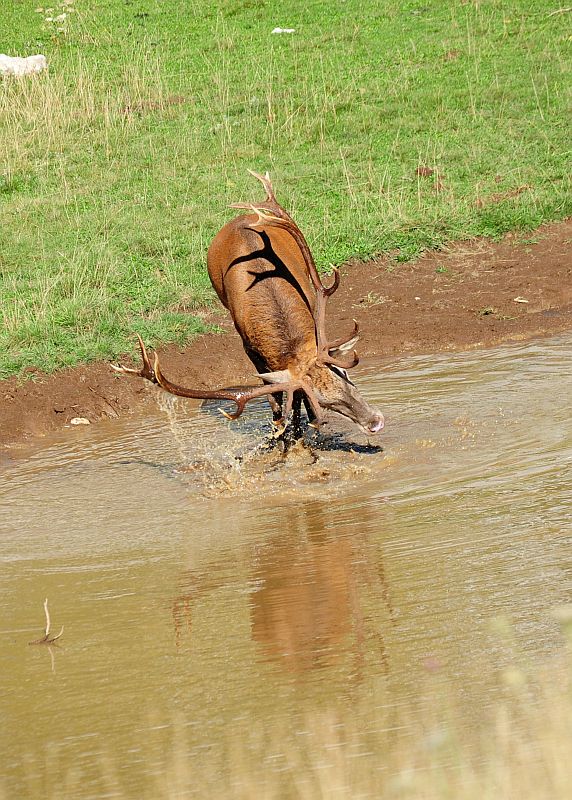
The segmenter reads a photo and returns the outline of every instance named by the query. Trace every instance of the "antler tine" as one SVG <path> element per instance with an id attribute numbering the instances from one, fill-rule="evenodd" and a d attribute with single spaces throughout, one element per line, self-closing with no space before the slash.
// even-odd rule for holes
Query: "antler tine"
<path id="1" fill-rule="evenodd" d="M 136 334 L 140 348 L 142 357 L 143 365 L 141 369 L 137 369 L 126 367 L 120 364 L 117 365 L 111 364 L 111 366 L 115 371 L 129 374 L 133 374 L 145 378 L 153 383 L 157 383 L 156 377 L 144 344 L 141 337 L 138 333 Z"/>
<path id="2" fill-rule="evenodd" d="M 317 292 L 316 301 L 316 305 L 314 314 L 317 336 L 318 362 L 327 365 L 337 366 L 343 369 L 350 369 L 358 365 L 359 359 L 356 351 L 346 357 L 337 358 L 330 355 L 329 351 L 336 348 L 349 341 L 357 334 L 358 326 L 354 319 L 354 334 L 350 337 L 345 337 L 339 340 L 332 342 L 328 342 L 325 333 L 325 318 L 326 302 L 328 295 L 327 291 L 322 292 Z"/>
<path id="3" fill-rule="evenodd" d="M 249 169 L 248 172 L 262 183 L 266 193 L 266 197 L 263 202 L 255 206 L 250 203 L 235 203 L 231 204 L 232 208 L 253 210 L 257 212 L 259 208 L 273 213 L 277 219 L 287 220 L 291 220 L 291 218 L 284 208 L 277 202 L 269 173 L 267 171 L 264 176 Z M 260 220 L 255 224 L 259 224 Z"/>
<path id="4" fill-rule="evenodd" d="M 360 330 L 358 322 L 354 319 L 353 321 L 354 325 L 354 330 L 350 335 L 338 338 L 328 343 L 328 349 L 330 350 L 340 348 L 344 345 L 351 341 L 359 337 L 359 330 Z"/>
<path id="5" fill-rule="evenodd" d="M 269 210 L 262 205 L 258 206 L 250 203 L 245 203 L 243 204 L 233 204 L 233 207 L 248 209 L 257 215 L 257 220 L 249 224 L 248 227 L 252 228 L 260 225 L 263 221 L 271 225 L 279 227 L 285 227 L 285 218 L 266 212 Z"/>
<path id="6" fill-rule="evenodd" d="M 329 355 L 323 355 L 320 359 L 321 363 L 327 365 L 336 366 L 342 369 L 347 370 L 351 369 L 359 364 L 359 357 L 356 351 L 354 349 L 352 353 L 347 355 L 347 357 L 335 358 Z"/>
<path id="7" fill-rule="evenodd" d="M 333 282 L 330 287 L 325 287 L 322 283 L 322 287 L 326 296 L 330 296 L 335 293 L 339 286 L 340 282 L 340 271 L 338 267 L 332 267 L 333 277 Z"/>
<path id="8" fill-rule="evenodd" d="M 139 334 L 136 334 L 140 348 L 143 362 L 142 376 L 154 382 L 156 379 L 142 338 Z"/>
<path id="9" fill-rule="evenodd" d="M 264 176 L 252 170 L 248 169 L 249 174 L 250 174 L 262 183 L 264 188 L 266 192 L 266 201 L 269 202 L 276 203 L 278 206 L 275 196 L 269 172 L 267 170 Z"/>

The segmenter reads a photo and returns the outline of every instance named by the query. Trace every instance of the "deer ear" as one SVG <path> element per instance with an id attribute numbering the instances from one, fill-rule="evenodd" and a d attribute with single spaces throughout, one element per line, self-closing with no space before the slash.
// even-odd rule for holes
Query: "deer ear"
<path id="1" fill-rule="evenodd" d="M 279 383 L 285 383 L 292 382 L 293 377 L 289 370 L 281 370 L 283 371 L 278 371 L 259 374 L 259 377 L 266 383 L 274 384 Z"/>
<path id="2" fill-rule="evenodd" d="M 335 358 L 346 354 L 354 350 L 355 346 L 359 339 L 359 335 L 356 335 L 349 340 L 338 347 L 329 350 L 329 355 Z"/>

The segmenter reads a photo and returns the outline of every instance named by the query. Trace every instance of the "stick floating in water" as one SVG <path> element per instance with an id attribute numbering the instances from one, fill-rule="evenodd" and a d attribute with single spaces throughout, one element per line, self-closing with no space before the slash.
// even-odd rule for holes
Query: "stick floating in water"
<path id="1" fill-rule="evenodd" d="M 62 636 L 64 629 L 63 625 L 59 633 L 55 636 L 50 636 L 50 617 L 48 607 L 48 598 L 46 598 L 44 602 L 44 608 L 46 619 L 45 633 L 43 637 L 37 640 L 28 643 L 31 645 L 44 644 L 50 644 L 54 642 Z"/>

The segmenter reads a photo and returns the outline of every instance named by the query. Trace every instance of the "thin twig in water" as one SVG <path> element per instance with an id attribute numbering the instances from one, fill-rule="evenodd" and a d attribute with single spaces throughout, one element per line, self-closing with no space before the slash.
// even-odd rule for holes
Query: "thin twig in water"
<path id="1" fill-rule="evenodd" d="M 48 598 L 46 598 L 44 602 L 44 608 L 46 619 L 45 635 L 40 639 L 29 642 L 30 645 L 43 644 L 50 644 L 54 642 L 62 636 L 64 629 L 63 625 L 59 633 L 55 636 L 50 636 L 50 617 L 48 607 Z"/>

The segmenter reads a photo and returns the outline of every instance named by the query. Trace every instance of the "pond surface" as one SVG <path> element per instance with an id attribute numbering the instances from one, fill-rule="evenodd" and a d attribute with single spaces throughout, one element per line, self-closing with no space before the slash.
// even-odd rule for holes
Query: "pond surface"
<path id="1" fill-rule="evenodd" d="M 383 772 L 386 753 L 419 734 L 409 709 L 431 709 L 444 698 L 471 738 L 490 723 L 489 713 L 505 690 L 500 676 L 515 663 L 546 663 L 564 648 L 551 608 L 570 601 L 572 568 L 570 511 L 572 499 L 572 337 L 566 337 L 486 351 L 405 359 L 393 365 L 367 365 L 356 371 L 356 381 L 369 401 L 386 413 L 386 433 L 369 441 L 337 422 L 308 448 L 296 448 L 286 456 L 256 449 L 268 430 L 262 403 L 231 425 L 213 408 L 167 399 L 157 391 L 158 408 L 144 417 L 71 430 L 2 468 L 0 494 L 0 717 L 0 797 L 260 797 L 259 784 L 287 773 L 288 751 L 300 757 L 312 736 L 319 759 L 332 752 L 331 733 L 347 742 L 365 731 L 386 736 L 387 752 L 375 753 L 357 738 L 351 763 Z M 57 646 L 27 644 L 43 635 L 44 598 L 48 597 L 53 634 L 65 627 Z M 323 738 L 315 745 L 315 725 Z"/>

